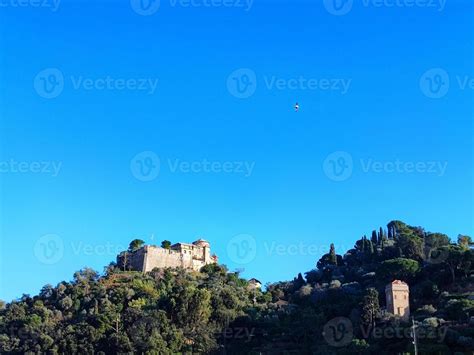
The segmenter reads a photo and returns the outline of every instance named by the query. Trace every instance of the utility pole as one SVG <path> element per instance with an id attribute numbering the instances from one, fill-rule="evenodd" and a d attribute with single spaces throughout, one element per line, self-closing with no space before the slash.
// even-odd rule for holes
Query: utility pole
<path id="1" fill-rule="evenodd" d="M 418 355 L 417 341 L 416 336 L 416 329 L 414 319 L 414 317 L 412 317 L 412 332 L 413 338 L 414 350 L 414 354 L 417 355 Z"/>
<path id="2" fill-rule="evenodd" d="M 119 327 L 120 319 L 120 315 L 117 315 L 116 322 L 116 328 L 115 330 L 117 335 L 119 332 Z"/>

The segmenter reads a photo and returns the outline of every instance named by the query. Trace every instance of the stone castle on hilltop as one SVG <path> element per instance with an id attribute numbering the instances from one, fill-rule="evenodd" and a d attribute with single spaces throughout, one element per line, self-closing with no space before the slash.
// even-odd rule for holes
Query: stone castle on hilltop
<path id="1" fill-rule="evenodd" d="M 147 245 L 131 252 L 123 252 L 117 256 L 117 266 L 124 270 L 129 270 L 145 272 L 149 272 L 156 268 L 179 267 L 198 271 L 204 266 L 208 264 L 213 264 L 217 263 L 217 256 L 211 255 L 209 242 L 203 239 L 199 239 L 191 244 L 185 243 L 177 243 L 172 245 L 168 248 L 164 248 L 151 245 Z"/>

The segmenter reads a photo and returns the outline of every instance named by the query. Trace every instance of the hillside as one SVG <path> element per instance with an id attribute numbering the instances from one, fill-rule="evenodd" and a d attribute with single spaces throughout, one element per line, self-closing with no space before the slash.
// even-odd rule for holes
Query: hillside
<path id="1" fill-rule="evenodd" d="M 180 269 L 157 269 L 147 274 L 122 270 L 111 263 L 101 275 L 88 268 L 75 273 L 72 282 L 62 282 L 56 286 L 46 285 L 37 296 L 24 295 L 21 299 L 7 304 L 0 302 L 0 354 L 93 354 L 144 353 L 155 354 L 184 352 L 207 353 L 312 353 L 316 354 L 397 353 L 414 351 L 412 328 L 415 324 L 418 352 L 435 354 L 470 353 L 474 350 L 474 254 L 471 238 L 461 235 L 453 242 L 445 234 L 429 232 L 420 227 L 413 227 L 399 221 L 392 221 L 387 226 L 357 240 L 353 248 L 340 256 L 334 248 L 315 263 L 315 268 L 288 281 L 267 285 L 264 291 L 253 287 L 236 273 L 229 273 L 224 265 L 207 265 L 198 272 L 191 272 Z M 410 286 L 409 302 L 412 318 L 406 320 L 385 311 L 385 286 L 394 280 L 402 280 Z"/>

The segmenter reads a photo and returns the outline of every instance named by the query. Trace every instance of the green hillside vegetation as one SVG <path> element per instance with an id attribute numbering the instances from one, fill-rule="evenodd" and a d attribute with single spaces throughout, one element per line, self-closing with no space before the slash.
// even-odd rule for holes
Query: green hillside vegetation
<path id="1" fill-rule="evenodd" d="M 56 286 L 46 285 L 36 297 L 25 295 L 20 299 L 7 304 L 0 302 L 0 354 L 120 354 L 225 353 L 232 354 L 257 353 L 368 354 L 377 353 L 392 354 L 413 352 L 412 323 L 385 312 L 385 286 L 395 279 L 404 280 L 410 287 L 410 306 L 416 329 L 418 351 L 424 354 L 472 353 L 474 346 L 474 254 L 470 237 L 460 235 L 454 243 L 445 234 L 427 232 L 422 227 L 412 227 L 400 221 L 391 221 L 388 226 L 356 241 L 354 248 L 340 256 L 331 244 L 330 252 L 315 262 L 315 268 L 288 281 L 266 285 L 264 290 L 254 289 L 237 273 L 229 272 L 223 265 L 206 265 L 199 273 L 177 269 L 157 269 L 147 274 L 121 270 L 114 264 L 109 265 L 102 275 L 88 268 L 75 273 L 72 282 L 62 282 Z"/>

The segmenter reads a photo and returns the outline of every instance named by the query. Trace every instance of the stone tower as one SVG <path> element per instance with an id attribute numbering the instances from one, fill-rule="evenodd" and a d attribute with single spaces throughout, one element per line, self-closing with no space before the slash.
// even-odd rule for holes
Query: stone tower
<path id="1" fill-rule="evenodd" d="M 410 315 L 409 298 L 409 286 L 404 282 L 400 280 L 395 280 L 389 284 L 385 287 L 386 301 L 386 307 L 387 311 L 404 319 L 408 320 Z"/>

